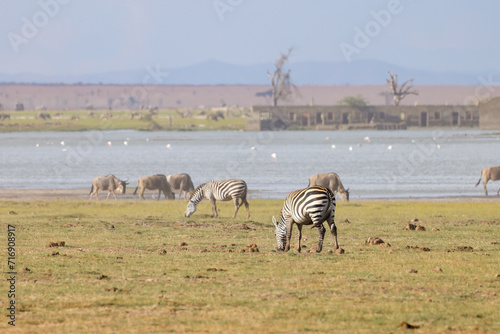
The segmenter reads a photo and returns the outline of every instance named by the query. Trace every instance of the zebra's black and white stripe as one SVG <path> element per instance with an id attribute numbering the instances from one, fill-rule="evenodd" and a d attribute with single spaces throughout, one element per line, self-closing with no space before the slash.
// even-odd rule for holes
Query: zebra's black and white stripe
<path id="1" fill-rule="evenodd" d="M 245 181 L 238 179 L 229 179 L 231 180 L 215 181 L 210 181 L 199 186 L 195 189 L 191 195 L 186 209 L 185 216 L 188 217 L 192 215 L 196 210 L 196 205 L 204 198 L 205 198 L 211 201 L 213 214 L 212 217 L 218 217 L 216 205 L 216 200 L 223 201 L 228 201 L 232 199 L 234 202 L 235 210 L 233 218 L 235 218 L 240 206 L 244 204 L 247 210 L 247 220 L 250 216 L 249 209 L 249 204 L 246 199 L 247 193 L 247 186 Z"/>
<path id="2" fill-rule="evenodd" d="M 319 240 L 316 252 L 321 252 L 322 248 L 325 230 L 322 222 L 327 221 L 331 232 L 334 238 L 335 248 L 338 249 L 337 234 L 337 229 L 334 220 L 336 203 L 334 194 L 327 188 L 320 186 L 312 186 L 307 188 L 291 192 L 286 198 L 279 217 L 279 222 L 273 217 L 273 223 L 276 227 L 275 232 L 278 250 L 287 252 L 290 248 L 290 242 L 293 224 L 297 224 L 298 230 L 298 252 L 302 251 L 300 243 L 302 235 L 302 225 L 312 225 L 312 228 L 318 228 Z"/>

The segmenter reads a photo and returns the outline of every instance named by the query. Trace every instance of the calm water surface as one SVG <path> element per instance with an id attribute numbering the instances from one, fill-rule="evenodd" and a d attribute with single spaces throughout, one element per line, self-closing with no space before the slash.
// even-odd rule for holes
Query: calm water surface
<path id="1" fill-rule="evenodd" d="M 53 132 L 31 132 L 0 134 L 0 188 L 30 189 L 35 188 L 90 188 L 93 177 L 112 173 L 123 179 L 128 179 L 134 188 L 138 177 L 159 173 L 164 174 L 189 173 L 196 185 L 213 179 L 242 178 L 247 182 L 251 198 L 282 198 L 291 191 L 307 186 L 309 177 L 315 173 L 337 172 L 346 188 L 350 188 L 352 198 L 394 198 L 438 196 L 474 196 L 483 194 L 482 187 L 474 187 L 484 167 L 500 165 L 500 133 L 473 129 L 382 131 L 293 131 L 271 132 L 145 132 L 129 131 Z M 488 184 L 490 193 L 496 192 L 499 186 L 498 182 Z M 271 156 L 274 152 L 277 158 L 275 162 Z"/>

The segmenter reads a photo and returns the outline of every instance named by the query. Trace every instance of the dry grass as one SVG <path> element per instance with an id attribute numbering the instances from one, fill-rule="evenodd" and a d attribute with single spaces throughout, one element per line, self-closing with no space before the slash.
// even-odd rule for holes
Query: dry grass
<path id="1" fill-rule="evenodd" d="M 279 213 L 282 200 L 251 200 L 251 219 L 246 221 L 244 211 L 232 220 L 232 203 L 221 203 L 219 219 L 209 218 L 210 204 L 203 201 L 189 221 L 183 217 L 186 201 L 122 201 L 114 202 L 64 201 L 0 202 L 0 219 L 4 225 L 14 224 L 17 232 L 17 295 L 18 311 L 15 332 L 84 333 L 138 332 L 151 333 L 159 332 L 296 333 L 316 332 L 367 333 L 384 333 L 404 331 L 397 326 L 403 322 L 420 327 L 414 333 L 483 333 L 500 331 L 499 283 L 500 241 L 497 203 L 443 203 L 375 202 L 339 203 L 336 216 L 340 245 L 346 252 L 341 255 L 331 254 L 333 239 L 326 234 L 323 252 L 319 254 L 306 252 L 317 244 L 317 231 L 304 229 L 305 249 L 300 254 L 293 250 L 287 253 L 276 252 L 271 216 Z M 425 231 L 402 229 L 414 218 L 418 218 Z M 386 245 L 371 245 L 364 242 L 370 237 L 380 237 Z M 0 308 L 6 309 L 6 292 L 3 285 Z M 6 318 L 2 317 L 0 332 L 9 329 Z"/>

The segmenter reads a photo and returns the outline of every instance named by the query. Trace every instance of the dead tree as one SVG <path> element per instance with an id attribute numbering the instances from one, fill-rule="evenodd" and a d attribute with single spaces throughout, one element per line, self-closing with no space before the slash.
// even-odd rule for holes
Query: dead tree
<path id="1" fill-rule="evenodd" d="M 285 101 L 288 100 L 291 96 L 295 87 L 292 82 L 290 74 L 291 70 L 285 71 L 284 67 L 288 60 L 290 55 L 293 50 L 293 47 L 290 47 L 286 53 L 282 53 L 279 59 L 275 63 L 275 68 L 272 73 L 267 69 L 267 73 L 271 81 L 271 89 L 273 106 L 277 106 L 279 100 Z"/>
<path id="2" fill-rule="evenodd" d="M 389 72 L 390 78 L 385 80 L 389 87 L 390 91 L 393 95 L 394 106 L 399 106 L 400 101 L 408 95 L 412 94 L 414 95 L 418 95 L 418 91 L 410 89 L 414 87 L 407 84 L 413 82 L 414 78 L 410 79 L 406 81 L 400 86 L 398 86 L 398 82 L 397 76 L 393 72 Z"/>

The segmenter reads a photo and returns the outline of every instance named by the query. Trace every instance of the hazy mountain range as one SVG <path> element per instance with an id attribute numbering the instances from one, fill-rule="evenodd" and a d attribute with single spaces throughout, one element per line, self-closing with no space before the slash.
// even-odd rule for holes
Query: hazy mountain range
<path id="1" fill-rule="evenodd" d="M 122 84 L 141 85 L 145 82 L 151 84 L 155 83 L 169 85 L 269 85 L 269 79 L 265 71 L 274 69 L 273 63 L 262 63 L 250 65 L 236 65 L 213 60 L 208 60 L 191 66 L 172 68 L 154 65 L 141 69 L 74 75 L 43 75 L 31 73 L 7 74 L 0 73 L 0 83 L 71 84 L 79 83 L 86 84 Z M 413 85 L 481 85 L 480 76 L 487 77 L 491 76 L 498 77 L 499 71 L 486 71 L 479 73 L 471 73 L 455 71 L 446 71 L 440 72 L 427 70 L 406 68 L 380 61 L 372 60 L 360 60 L 349 63 L 341 61 L 337 62 L 296 62 L 289 65 L 293 82 L 297 85 L 384 85 L 389 71 L 397 73 L 400 83 L 414 77 Z"/>

